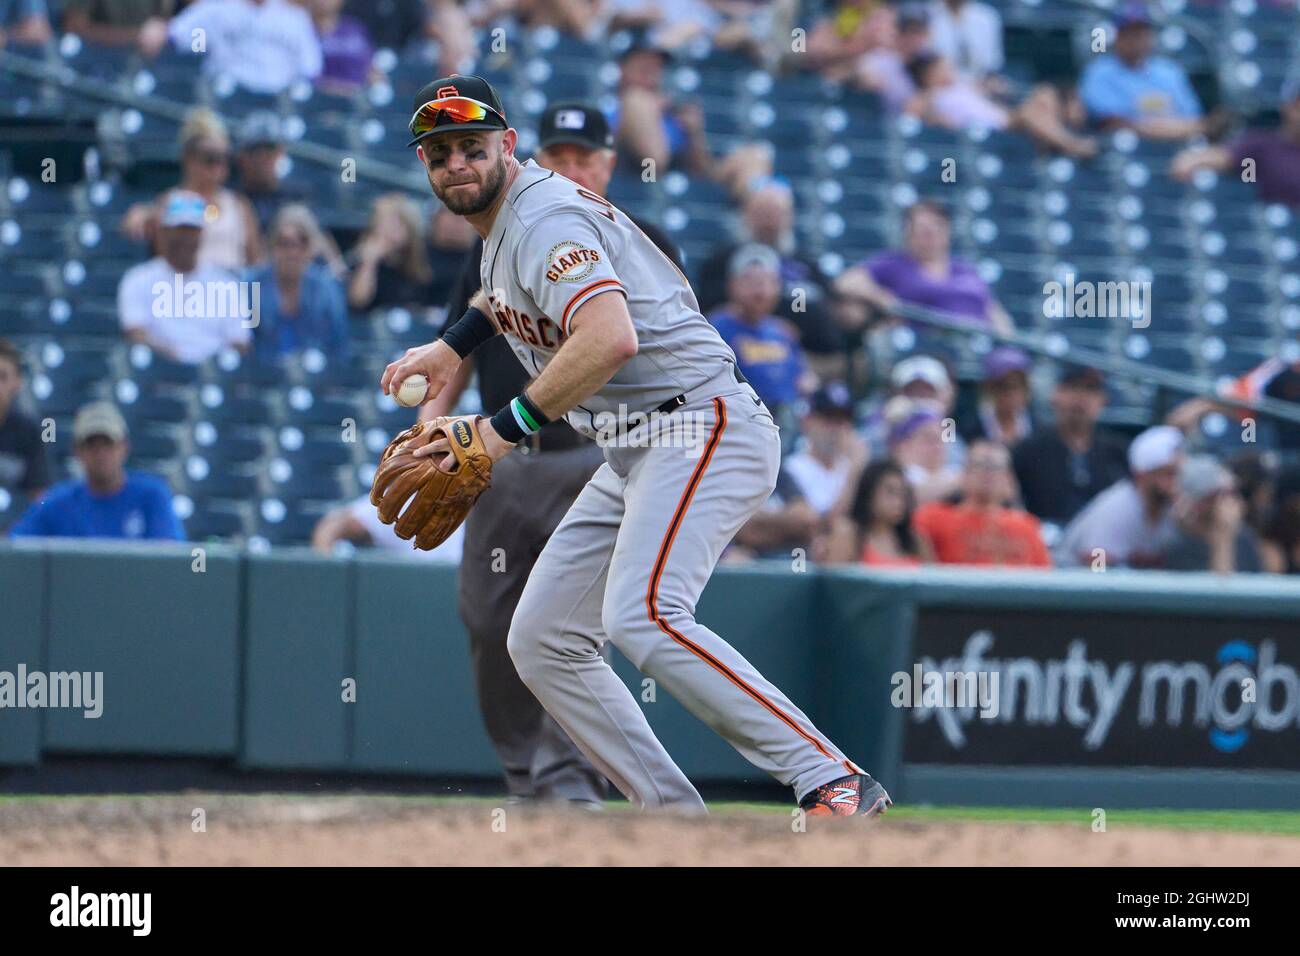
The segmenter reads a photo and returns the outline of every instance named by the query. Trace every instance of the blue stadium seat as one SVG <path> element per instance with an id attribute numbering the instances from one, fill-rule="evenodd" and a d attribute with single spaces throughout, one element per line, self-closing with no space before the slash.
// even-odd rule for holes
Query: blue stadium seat
<path id="1" fill-rule="evenodd" d="M 208 459 L 209 471 L 201 478 L 186 477 L 185 486 L 189 494 L 196 499 L 225 498 L 236 500 L 250 500 L 257 494 L 258 482 L 256 476 L 229 471 Z"/>
<path id="2" fill-rule="evenodd" d="M 174 434 L 149 427 L 147 421 L 130 433 L 132 457 L 153 461 L 168 461 L 176 458 L 179 452 L 179 443 Z"/>
<path id="3" fill-rule="evenodd" d="M 120 403 L 121 411 L 128 420 L 171 423 L 178 424 L 186 420 L 189 409 L 188 403 L 182 399 L 157 395 L 151 396 L 143 395 L 131 403 Z"/>
<path id="4" fill-rule="evenodd" d="M 204 417 L 219 428 L 226 425 L 266 425 L 272 420 L 272 413 L 265 400 L 255 395 L 235 395 L 232 388 L 225 388 L 218 404 L 204 403 Z"/>
<path id="5" fill-rule="evenodd" d="M 245 531 L 243 518 L 235 507 L 211 501 L 196 501 L 195 510 L 185 522 L 186 531 L 190 540 L 200 542 L 215 539 L 228 539 L 243 535 Z"/>
<path id="6" fill-rule="evenodd" d="M 304 544 L 310 541 L 312 531 L 326 509 L 318 507 L 312 508 L 302 502 L 291 499 L 269 498 L 261 502 L 258 510 L 257 531 L 274 545 L 285 545 Z"/>
<path id="7" fill-rule="evenodd" d="M 213 470 L 226 469 L 230 466 L 255 462 L 264 456 L 266 444 L 257 429 L 243 428 L 211 422 L 215 427 L 211 445 L 200 446 L 200 452 L 212 463 Z M 201 426 L 201 422 L 195 426 L 196 430 Z"/>
<path id="8" fill-rule="evenodd" d="M 133 379 L 143 388 L 159 385 L 192 385 L 198 380 L 199 372 L 197 366 L 173 361 L 143 346 L 133 346 L 128 359 Z"/>

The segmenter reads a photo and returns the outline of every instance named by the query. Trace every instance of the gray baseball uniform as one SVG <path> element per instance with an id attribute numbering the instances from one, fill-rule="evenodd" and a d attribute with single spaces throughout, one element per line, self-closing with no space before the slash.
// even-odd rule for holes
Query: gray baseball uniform
<path id="1" fill-rule="evenodd" d="M 507 646 L 521 678 L 585 754 L 634 804 L 702 813 L 703 800 L 654 736 L 636 700 L 597 651 L 605 639 L 754 763 L 794 789 L 797 797 L 859 769 L 817 731 L 805 715 L 721 638 L 694 620 L 695 605 L 724 547 L 773 490 L 780 458 L 779 430 L 755 393 L 736 373 L 734 355 L 702 315 L 687 280 L 621 211 L 567 179 L 527 161 L 512 185 L 485 243 L 480 273 L 497 325 L 528 370 L 538 374 L 564 343 L 573 314 L 592 297 L 610 292 L 626 296 L 640 351 L 603 387 L 566 417 L 571 425 L 601 443 L 605 460 L 542 550 L 512 620 Z"/>

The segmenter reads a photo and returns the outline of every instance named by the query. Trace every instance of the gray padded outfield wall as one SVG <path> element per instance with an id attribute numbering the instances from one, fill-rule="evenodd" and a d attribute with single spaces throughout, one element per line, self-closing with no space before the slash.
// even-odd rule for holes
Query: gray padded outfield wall
<path id="1" fill-rule="evenodd" d="M 1300 807 L 1300 582 L 1271 577 L 1063 572 L 792 570 L 785 564 L 719 568 L 697 612 L 795 700 L 827 734 L 907 801 L 1014 805 Z M 42 753 L 210 757 L 250 769 L 490 778 L 498 772 L 474 702 L 466 636 L 456 614 L 456 568 L 371 553 L 328 559 L 297 548 L 262 555 L 214 545 L 134 547 L 112 543 L 0 543 L 0 705 L 19 670 L 101 675 L 102 713 L 0 706 L 0 767 L 39 764 Z M 770 783 L 715 735 L 614 653 L 614 665 L 685 772 L 700 782 Z M 902 683 L 970 672 L 974 699 L 930 699 Z M 979 681 L 996 696 L 980 702 Z"/>
<path id="2" fill-rule="evenodd" d="M 933 570 L 907 578 L 871 576 L 876 593 L 891 593 L 914 614 L 906 668 L 913 687 L 929 679 L 954 695 L 937 706 L 900 706 L 903 792 L 912 800 L 952 803 L 1014 802 L 1095 806 L 1297 806 L 1300 772 L 1300 583 L 1272 577 L 1105 572 L 1030 573 Z M 963 702 L 955 693 L 972 685 L 969 674 L 997 691 L 982 705 L 978 689 Z"/>

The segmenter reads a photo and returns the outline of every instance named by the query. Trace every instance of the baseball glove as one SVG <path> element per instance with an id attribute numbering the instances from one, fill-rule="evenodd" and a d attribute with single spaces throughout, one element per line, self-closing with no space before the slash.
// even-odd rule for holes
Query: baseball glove
<path id="1" fill-rule="evenodd" d="M 414 539 L 414 548 L 430 551 L 447 539 L 462 523 L 478 497 L 489 487 L 493 463 L 486 450 L 478 429 L 479 416 L 441 417 L 417 424 L 396 436 L 383 453 L 372 486 L 370 499 L 383 523 L 393 525 L 396 535 L 405 540 Z M 435 463 L 435 456 L 416 457 L 409 441 L 426 432 L 433 432 L 430 442 L 444 435 L 457 464 L 451 474 L 440 470 Z"/>

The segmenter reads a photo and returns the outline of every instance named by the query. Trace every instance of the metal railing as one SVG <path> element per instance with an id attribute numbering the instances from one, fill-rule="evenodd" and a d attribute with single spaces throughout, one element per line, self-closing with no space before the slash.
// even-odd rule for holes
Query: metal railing
<path id="1" fill-rule="evenodd" d="M 1120 358 L 1092 348 L 1071 344 L 1064 350 L 1052 341 L 1053 333 L 1015 331 L 1002 333 L 982 323 L 908 303 L 898 303 L 890 308 L 890 313 L 908 321 L 967 337 L 984 337 L 1054 361 L 1093 366 L 1104 372 L 1163 387 L 1192 396 L 1201 397 L 1300 425 L 1300 405 L 1265 397 L 1254 399 L 1230 397 L 1222 393 L 1215 383 L 1201 376 L 1144 364 L 1135 360 Z"/>
<path id="2" fill-rule="evenodd" d="M 195 104 L 178 102 L 157 95 L 141 93 L 120 84 L 107 84 L 83 77 L 67 64 L 38 60 L 3 49 L 0 53 L 0 69 L 30 78 L 35 81 L 54 84 L 70 93 L 107 102 L 126 109 L 131 108 L 180 123 Z M 425 196 L 428 189 L 426 178 L 418 172 L 376 159 L 368 154 L 357 165 L 357 177 Z M 359 159 L 348 151 L 299 140 L 286 142 L 285 149 L 290 156 L 337 169 L 345 158 Z M 219 107 L 213 110 L 232 126 L 238 125 L 239 117 L 223 114 Z"/>

